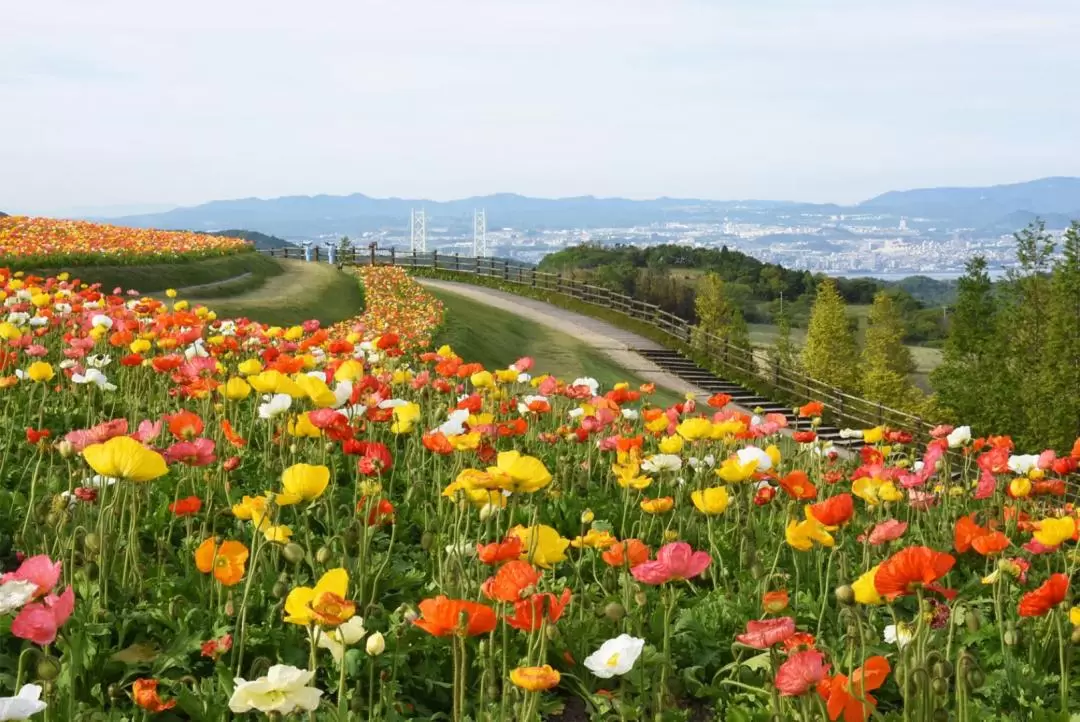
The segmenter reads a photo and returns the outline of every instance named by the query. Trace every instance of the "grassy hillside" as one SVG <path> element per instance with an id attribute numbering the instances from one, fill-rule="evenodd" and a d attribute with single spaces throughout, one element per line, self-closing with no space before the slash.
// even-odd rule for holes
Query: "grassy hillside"
<path id="1" fill-rule="evenodd" d="M 198 302 L 215 310 L 220 316 L 249 318 L 273 325 L 294 325 L 309 319 L 316 319 L 327 325 L 361 314 L 364 306 L 363 292 L 356 276 L 339 270 L 333 265 L 265 258 L 277 267 L 278 273 L 265 279 L 257 288 L 226 287 L 213 294 L 199 295 Z"/>
<path id="2" fill-rule="evenodd" d="M 536 360 L 535 370 L 569 380 L 589 375 L 607 387 L 624 380 L 636 386 L 646 381 L 617 365 L 602 352 L 568 335 L 510 313 L 450 292 L 428 289 L 445 304 L 446 319 L 436 338 L 436 344 L 448 344 L 466 360 L 479 362 L 490 368 L 504 368 L 522 356 L 531 356 Z M 653 397 L 654 403 L 667 405 L 682 400 L 680 394 L 659 388 Z"/>
<path id="3" fill-rule="evenodd" d="M 47 276 L 54 275 L 65 271 L 87 283 L 101 283 L 106 290 L 118 287 L 152 293 L 171 288 L 182 288 L 219 283 L 242 277 L 246 278 L 246 288 L 260 285 L 266 279 L 282 274 L 282 268 L 275 260 L 255 251 L 222 256 L 161 264 L 101 266 L 85 266 L 33 269 L 34 274 Z"/>

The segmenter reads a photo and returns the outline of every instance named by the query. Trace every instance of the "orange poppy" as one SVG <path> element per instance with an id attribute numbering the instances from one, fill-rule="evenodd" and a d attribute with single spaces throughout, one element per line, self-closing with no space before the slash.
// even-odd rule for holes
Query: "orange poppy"
<path id="1" fill-rule="evenodd" d="M 616 442 L 616 450 L 621 453 L 628 453 L 633 449 L 637 449 L 639 450 L 643 448 L 643 436 L 628 437 L 619 437 Z"/>
<path id="2" fill-rule="evenodd" d="M 868 693 L 880 688 L 887 678 L 891 670 L 888 660 L 881 656 L 872 656 L 864 664 L 853 672 L 850 678 L 846 675 L 840 674 L 834 676 L 826 683 L 819 685 L 818 691 L 827 702 L 829 720 L 837 720 L 842 713 L 844 722 L 865 722 L 876 707 L 876 699 Z"/>
<path id="3" fill-rule="evenodd" d="M 973 513 L 968 515 L 960 517 L 957 521 L 954 527 L 954 548 L 959 553 L 965 553 L 971 548 L 972 543 L 975 539 L 988 533 L 987 529 L 977 524 L 974 520 L 975 514 Z"/>
<path id="4" fill-rule="evenodd" d="M 203 573 L 213 573 L 215 578 L 224 586 L 232 586 L 240 582 L 245 572 L 245 565 L 249 555 L 249 550 L 243 543 L 236 541 L 225 541 L 218 547 L 213 538 L 207 538 L 198 548 L 195 553 L 195 560 L 197 568 Z"/>
<path id="5" fill-rule="evenodd" d="M 314 621 L 326 627 L 337 627 L 350 619 L 355 615 L 356 607 L 355 603 L 342 597 L 334 592 L 322 592 L 311 601 L 310 607 Z"/>
<path id="6" fill-rule="evenodd" d="M 558 599 L 554 594 L 548 593 L 534 594 L 526 600 L 515 602 L 513 614 L 503 618 L 513 628 L 529 632 L 534 631 L 540 627 L 546 617 L 549 622 L 554 623 L 558 621 L 571 599 L 571 589 L 565 588 Z"/>
<path id="7" fill-rule="evenodd" d="M 425 448 L 437 454 L 448 455 L 453 453 L 454 448 L 442 431 L 422 435 L 422 442 Z"/>
<path id="8" fill-rule="evenodd" d="M 443 637 L 458 634 L 473 636 L 488 633 L 496 626 L 497 620 L 494 610 L 489 606 L 475 602 L 451 599 L 441 595 L 420 601 L 419 608 L 421 616 L 412 623 L 434 636 Z"/>
<path id="9" fill-rule="evenodd" d="M 516 560 L 508 562 L 499 568 L 495 575 L 484 582 L 481 588 L 482 593 L 490 599 L 511 603 L 519 601 L 524 591 L 536 585 L 542 575 L 527 561 Z"/>
<path id="10" fill-rule="evenodd" d="M 799 408 L 798 413 L 799 417 L 805 418 L 818 417 L 823 413 L 824 409 L 823 403 L 819 401 L 812 401 Z"/>
<path id="11" fill-rule="evenodd" d="M 800 470 L 794 470 L 779 480 L 780 486 L 792 497 L 799 500 L 810 500 L 817 498 L 817 490 L 815 486 L 809 479 L 806 473 Z"/>
<path id="12" fill-rule="evenodd" d="M 913 546 L 901 550 L 881 564 L 874 578 L 875 590 L 889 601 L 912 593 L 920 586 L 943 594 L 948 598 L 956 593 L 936 585 L 935 582 L 947 574 L 956 562 L 952 555 L 923 546 Z"/>
<path id="13" fill-rule="evenodd" d="M 991 556 L 1005 550 L 1010 544 L 1008 537 L 1003 533 L 999 531 L 994 531 L 975 538 L 972 542 L 972 548 L 978 553 L 983 556 Z"/>
<path id="14" fill-rule="evenodd" d="M 236 433 L 231 424 L 228 420 L 222 420 L 221 425 L 222 430 L 225 437 L 234 447 L 239 448 L 246 446 L 247 442 L 243 437 Z"/>
<path id="15" fill-rule="evenodd" d="M 674 499 L 671 497 L 658 497 L 660 498 L 647 499 L 640 502 L 640 506 L 643 511 L 650 514 L 663 514 L 671 511 L 674 505 Z"/>
<path id="16" fill-rule="evenodd" d="M 710 396 L 706 403 L 711 407 L 716 408 L 722 408 L 731 402 L 731 396 L 723 393 L 717 393 L 711 396 Z"/>
<path id="17" fill-rule="evenodd" d="M 177 516 L 187 516 L 196 514 L 200 511 L 202 504 L 201 499 L 196 496 L 190 496 L 185 498 L 179 499 L 169 505 L 167 509 Z"/>
<path id="18" fill-rule="evenodd" d="M 510 679 L 513 684 L 529 692 L 536 692 L 549 689 L 559 684 L 562 675 L 548 664 L 542 666 L 518 667 L 510 672 Z"/>
<path id="19" fill-rule="evenodd" d="M 1023 595 L 1019 603 L 1018 609 L 1020 617 L 1027 617 L 1044 616 L 1054 607 L 1063 602 L 1068 592 L 1069 580 L 1067 575 L 1060 573 L 1055 573 L 1050 576 L 1046 582 L 1036 589 Z"/>
<path id="20" fill-rule="evenodd" d="M 783 611 L 788 607 L 789 601 L 789 593 L 785 590 L 777 590 L 764 593 L 762 600 L 762 604 L 765 611 L 771 614 L 777 614 Z"/>
<path id="21" fill-rule="evenodd" d="M 171 433 L 178 438 L 189 440 L 200 435 L 204 429 L 204 425 L 202 419 L 196 414 L 186 410 L 182 410 L 174 414 L 165 416 L 167 422 L 168 428 Z"/>
<path id="22" fill-rule="evenodd" d="M 629 539 L 622 542 L 617 542 L 602 553 L 602 558 L 604 562 L 613 567 L 621 567 L 625 566 L 634 567 L 649 560 L 650 550 L 644 543 L 637 539 Z"/>
<path id="23" fill-rule="evenodd" d="M 503 562 L 517 559 L 521 556 L 523 549 L 521 537 L 511 536 L 500 542 L 496 542 L 483 545 L 477 544 L 477 554 L 480 561 L 485 564 L 494 565 Z"/>
<path id="24" fill-rule="evenodd" d="M 808 507 L 814 518 L 826 527 L 837 527 L 849 521 L 853 515 L 854 511 L 853 497 L 846 492 L 829 498 Z"/>
<path id="25" fill-rule="evenodd" d="M 137 679 L 134 683 L 132 692 L 135 703 L 140 707 L 151 713 L 157 713 L 168 710 L 176 706 L 176 700 L 163 701 L 158 694 L 157 689 L 158 681 L 150 679 Z"/>

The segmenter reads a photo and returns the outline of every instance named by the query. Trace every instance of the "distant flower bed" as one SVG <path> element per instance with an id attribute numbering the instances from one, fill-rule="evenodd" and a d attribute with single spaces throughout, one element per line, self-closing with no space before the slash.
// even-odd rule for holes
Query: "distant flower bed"
<path id="1" fill-rule="evenodd" d="M 250 249 L 252 245 L 241 239 L 213 236 L 190 232 L 132 228 L 81 221 L 18 216 L 0 218 L 0 264 L 18 267 L 56 267 L 62 265 L 116 265 L 153 262 L 166 262 L 183 258 L 196 258 L 225 255 Z"/>

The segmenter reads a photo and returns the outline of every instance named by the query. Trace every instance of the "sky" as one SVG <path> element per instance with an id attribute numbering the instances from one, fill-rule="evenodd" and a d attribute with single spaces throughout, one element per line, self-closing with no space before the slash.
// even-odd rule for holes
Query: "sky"
<path id="1" fill-rule="evenodd" d="M 1074 0 L 324 0 L 194 0 L 164 3 L 128 0 L 37 0 L 5 6 L 0 27 L 0 211 L 47 214 L 148 210 L 229 198 L 351 193 L 441 200 L 498 192 L 554 197 L 578 195 L 855 202 L 892 189 L 948 185 L 985 185 L 1080 173 L 1080 96 L 1072 90 L 1080 71 L 1080 4 Z"/>

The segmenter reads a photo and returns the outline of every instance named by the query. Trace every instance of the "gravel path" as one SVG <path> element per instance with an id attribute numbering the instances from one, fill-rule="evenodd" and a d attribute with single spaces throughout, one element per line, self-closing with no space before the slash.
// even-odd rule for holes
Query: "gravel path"
<path id="1" fill-rule="evenodd" d="M 563 309 L 548 303 L 498 290 L 456 282 L 416 278 L 423 285 L 453 293 L 487 305 L 501 309 L 567 334 L 601 351 L 620 366 L 653 383 L 679 393 L 692 392 L 700 398 L 709 397 L 708 392 L 667 372 L 631 349 L 661 349 L 660 345 L 644 337 L 624 330 L 604 321 Z"/>

